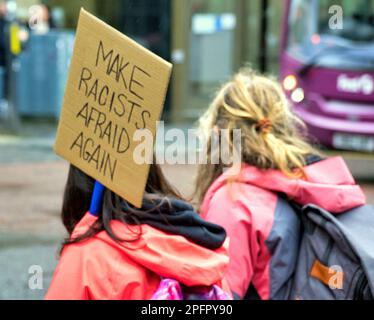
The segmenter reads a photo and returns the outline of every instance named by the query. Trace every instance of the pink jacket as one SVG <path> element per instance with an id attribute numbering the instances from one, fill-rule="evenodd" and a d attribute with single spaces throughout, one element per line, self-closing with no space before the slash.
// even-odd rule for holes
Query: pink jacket
<path id="1" fill-rule="evenodd" d="M 355 182 L 343 159 L 339 157 L 324 160 L 305 167 L 305 172 L 308 178 L 307 180 L 291 179 L 280 172 L 275 170 L 260 170 L 252 166 L 244 165 L 236 183 L 227 184 L 229 171 L 220 176 L 209 189 L 202 204 L 201 213 L 204 218 L 225 228 L 230 239 L 229 253 L 230 261 L 227 277 L 230 287 L 235 295 L 244 298 L 251 284 L 261 299 L 270 299 L 270 265 L 271 257 L 266 242 L 275 225 L 277 210 L 277 205 L 279 194 L 285 194 L 289 198 L 301 205 L 312 203 L 336 214 L 366 203 L 365 196 L 362 190 Z"/>
<path id="2" fill-rule="evenodd" d="M 188 286 L 210 286 L 216 284 L 228 291 L 223 276 L 228 263 L 227 242 L 220 248 L 213 251 L 200 246 L 181 236 L 167 234 L 148 225 L 141 225 L 142 236 L 137 241 L 118 243 L 111 239 L 105 231 L 101 231 L 93 237 L 81 242 L 69 245 L 63 250 L 61 258 L 55 271 L 51 285 L 45 298 L 49 300 L 94 300 L 98 299 L 123 300 L 141 300 L 150 299 L 157 289 L 161 281 L 161 277 L 172 278 Z M 119 221 L 112 221 L 111 226 L 113 231 L 125 239 L 134 239 L 134 232 L 140 231 L 134 226 L 127 226 Z M 75 237 L 86 232 L 90 225 L 94 223 L 97 218 L 87 213 L 75 228 L 73 235 Z"/>

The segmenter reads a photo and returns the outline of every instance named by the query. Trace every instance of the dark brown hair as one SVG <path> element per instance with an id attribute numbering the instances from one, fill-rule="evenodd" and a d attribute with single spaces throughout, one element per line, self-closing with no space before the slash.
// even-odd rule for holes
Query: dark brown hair
<path id="1" fill-rule="evenodd" d="M 76 225 L 88 211 L 90 206 L 91 198 L 95 180 L 90 177 L 71 164 L 64 193 L 61 217 L 64 225 L 70 236 L 64 241 L 62 249 L 67 245 L 79 242 L 89 238 L 101 231 L 105 230 L 110 237 L 116 241 L 136 241 L 141 236 L 141 228 L 134 232 L 134 228 L 129 229 L 135 235 L 129 239 L 123 239 L 114 233 L 109 222 L 113 220 L 117 220 L 121 221 L 125 224 L 139 224 L 138 220 L 145 211 L 141 209 L 134 208 L 123 199 L 109 189 L 105 189 L 102 207 L 102 211 L 99 215 L 95 223 L 91 226 L 87 232 L 74 238 L 70 237 Z M 168 198 L 174 198 L 181 199 L 180 195 L 168 182 L 164 176 L 160 167 L 156 164 L 151 164 L 143 201 L 143 203 L 154 203 L 156 207 L 161 207 L 165 202 L 169 203 Z"/>

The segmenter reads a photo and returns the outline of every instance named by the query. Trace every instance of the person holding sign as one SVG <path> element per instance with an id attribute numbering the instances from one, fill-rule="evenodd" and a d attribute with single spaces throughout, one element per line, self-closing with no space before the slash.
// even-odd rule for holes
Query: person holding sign
<path id="1" fill-rule="evenodd" d="M 45 299 L 145 299 L 165 297 L 163 287 L 165 278 L 175 285 L 191 288 L 213 288 L 219 297 L 231 297 L 222 291 L 224 284 L 223 278 L 228 262 L 228 243 L 224 229 L 214 224 L 205 222 L 169 185 L 157 165 L 138 165 L 133 158 L 133 151 L 136 146 L 132 138 L 136 130 L 148 129 L 154 136 L 156 129 L 156 122 L 160 117 L 172 66 L 93 16 L 81 9 L 74 50 L 54 151 L 71 163 L 69 175 L 65 190 L 62 212 L 62 219 L 70 237 L 64 242 L 59 263 Z"/>
<path id="2" fill-rule="evenodd" d="M 45 299 L 150 299 L 157 290 L 162 277 L 174 279 L 188 287 L 217 285 L 226 289 L 222 280 L 228 263 L 226 235 L 224 229 L 201 219 L 191 206 L 184 202 L 168 183 L 157 165 L 151 165 L 142 208 L 136 209 L 107 188 L 104 195 L 102 210 L 97 217 L 88 212 L 94 184 L 94 180 L 75 167 L 71 165 L 65 191 L 62 212 L 62 220 L 70 236 L 63 245 L 62 254 Z"/>

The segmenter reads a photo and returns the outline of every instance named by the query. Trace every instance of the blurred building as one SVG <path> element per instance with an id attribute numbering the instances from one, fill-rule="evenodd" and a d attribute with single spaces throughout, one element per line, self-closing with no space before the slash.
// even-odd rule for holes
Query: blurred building
<path id="1" fill-rule="evenodd" d="M 174 64 L 173 76 L 165 109 L 164 118 L 178 123 L 195 121 L 200 115 L 202 110 L 206 108 L 219 85 L 225 81 L 241 66 L 248 64 L 257 69 L 263 69 L 272 74 L 278 74 L 278 41 L 280 34 L 279 28 L 282 12 L 282 1 L 276 0 L 109 0 L 105 1 L 93 0 L 16 0 L 18 18 L 26 23 L 30 16 L 30 8 L 36 4 L 46 4 L 50 9 L 50 15 L 56 27 L 75 30 L 80 7 L 83 7 L 162 57 Z"/>

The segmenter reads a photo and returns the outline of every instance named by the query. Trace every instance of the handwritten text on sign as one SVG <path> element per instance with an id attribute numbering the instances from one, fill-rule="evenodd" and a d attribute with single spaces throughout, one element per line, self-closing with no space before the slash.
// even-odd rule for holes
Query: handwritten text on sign
<path id="1" fill-rule="evenodd" d="M 169 64 L 94 17 L 82 10 L 77 31 L 76 42 L 55 147 L 56 152 L 86 173 L 98 180 L 136 206 L 140 205 L 148 173 L 148 165 L 137 165 L 133 159 L 133 151 L 136 146 L 132 139 L 135 130 L 148 129 L 155 135 L 155 125 L 160 116 L 170 75 L 171 68 Z"/>

